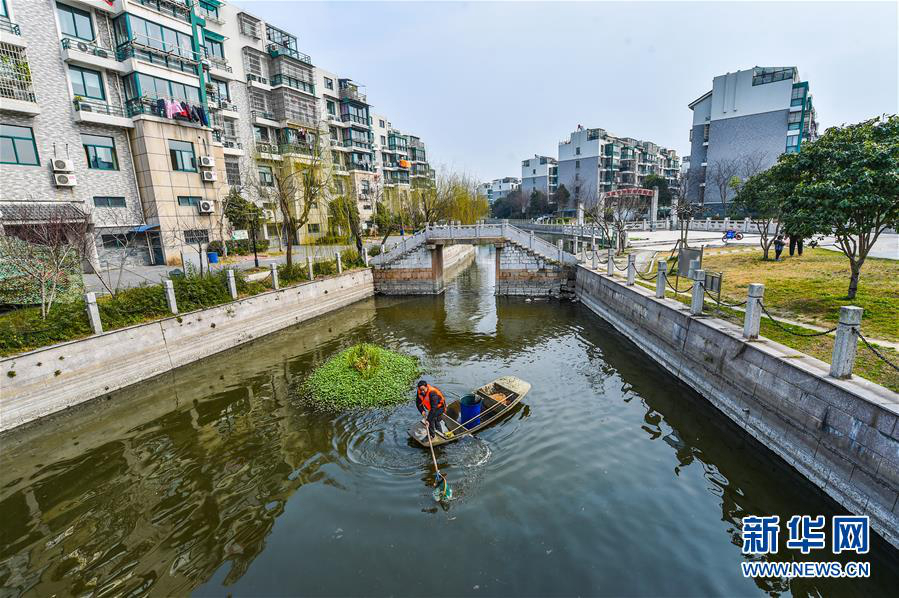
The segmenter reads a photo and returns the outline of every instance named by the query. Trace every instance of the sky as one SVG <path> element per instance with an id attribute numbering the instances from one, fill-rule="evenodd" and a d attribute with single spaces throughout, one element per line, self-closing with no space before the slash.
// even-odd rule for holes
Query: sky
<path id="1" fill-rule="evenodd" d="M 536 153 L 557 157 L 557 144 L 579 125 L 604 128 L 612 134 L 649 140 L 687 155 L 691 113 L 686 105 L 710 89 L 713 76 L 757 66 L 798 66 L 801 79 L 809 82 L 822 128 L 899 111 L 899 45 L 897 2 L 627 2 L 317 2 L 233 0 L 238 5 L 298 37 L 299 50 L 311 55 L 315 65 L 364 85 L 373 113 L 386 115 L 396 128 L 422 137 L 434 168 L 465 173 L 481 180 L 520 175 L 520 162 Z"/>

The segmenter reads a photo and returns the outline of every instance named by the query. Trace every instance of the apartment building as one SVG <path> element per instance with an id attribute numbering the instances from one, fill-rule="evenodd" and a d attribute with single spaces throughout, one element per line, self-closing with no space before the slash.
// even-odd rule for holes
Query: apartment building
<path id="1" fill-rule="evenodd" d="M 478 190 L 479 194 L 487 195 L 488 203 L 492 203 L 507 196 L 514 191 L 520 188 L 521 184 L 521 180 L 515 177 L 503 177 L 486 182 L 479 186 Z"/>
<path id="2" fill-rule="evenodd" d="M 714 209 L 716 203 L 720 208 L 722 200 L 711 179 L 721 176 L 744 176 L 773 165 L 781 154 L 801 151 L 803 144 L 816 139 L 818 126 L 808 82 L 801 81 L 796 67 L 755 67 L 714 77 L 711 89 L 688 105 L 694 114 L 690 131 L 691 153 L 691 171 L 688 178 L 690 199 Z M 728 197 L 734 193 L 727 190 Z"/>
<path id="3" fill-rule="evenodd" d="M 123 256 L 133 262 L 152 264 L 176 263 L 185 244 L 196 246 L 227 235 L 231 229 L 223 215 L 224 200 L 233 189 L 264 208 L 259 235 L 282 243 L 286 238 L 278 189 L 290 188 L 286 202 L 295 216 L 305 212 L 300 172 L 315 172 L 324 185 L 294 237 L 303 242 L 328 233 L 328 202 L 338 194 L 355 193 L 363 223 L 371 226 L 379 187 L 407 194 L 415 182 L 434 182 L 424 145 L 420 138 L 397 131 L 382 116 L 377 138 L 367 98 L 354 81 L 315 67 L 310 56 L 300 51 L 297 37 L 239 8 L 216 0 L 0 0 L 0 59 L 9 67 L 0 70 L 0 147 L 3 151 L 0 208 L 6 226 L 26 226 L 54 209 L 89 218 L 97 232 L 97 248 L 88 258 L 94 265 Z"/>
<path id="4" fill-rule="evenodd" d="M 521 182 L 521 190 L 527 197 L 534 191 L 540 191 L 548 196 L 555 192 L 558 186 L 558 161 L 554 158 L 535 154 L 534 157 L 522 161 Z"/>
<path id="5" fill-rule="evenodd" d="M 214 143 L 206 92 L 209 70 L 203 59 L 203 21 L 183 3 L 166 0 L 116 0 L 110 3 L 81 0 L 1 0 L 0 25 L 0 146 L 2 150 L 0 192 L 5 225 L 24 226 L 37 224 L 54 212 L 89 217 L 96 233 L 96 250 L 84 257 L 95 266 L 114 259 L 153 264 L 176 263 L 183 245 L 205 242 L 217 236 L 224 161 L 221 146 Z"/>
<path id="6" fill-rule="evenodd" d="M 665 178 L 671 188 L 677 185 L 680 162 L 675 150 L 665 148 L 651 141 L 644 141 L 633 138 L 615 136 L 600 128 L 586 128 L 580 126 L 558 145 L 558 184 L 565 186 L 569 193 L 571 204 L 568 208 L 575 208 L 578 203 L 588 204 L 597 200 L 602 193 L 620 189 L 641 187 L 647 175 L 657 175 Z"/>

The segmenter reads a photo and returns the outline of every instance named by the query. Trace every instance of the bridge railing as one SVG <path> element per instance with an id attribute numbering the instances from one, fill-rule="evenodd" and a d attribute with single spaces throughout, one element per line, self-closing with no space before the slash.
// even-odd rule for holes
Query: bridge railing
<path id="1" fill-rule="evenodd" d="M 404 237 L 388 251 L 373 257 L 371 261 L 372 265 L 381 265 L 392 262 L 400 257 L 407 252 L 416 248 L 427 241 L 428 235 L 428 231 L 423 229 L 408 237 Z"/>

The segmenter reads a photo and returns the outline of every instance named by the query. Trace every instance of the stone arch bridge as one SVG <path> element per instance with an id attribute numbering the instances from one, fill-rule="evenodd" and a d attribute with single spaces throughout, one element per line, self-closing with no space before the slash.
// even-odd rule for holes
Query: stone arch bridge
<path id="1" fill-rule="evenodd" d="M 492 244 L 496 249 L 496 295 L 511 295 L 562 297 L 573 295 L 577 257 L 531 232 L 527 232 L 508 223 L 479 223 L 472 225 L 432 225 L 404 239 L 390 250 L 372 259 L 376 292 L 391 295 L 416 294 L 441 294 L 445 289 L 443 247 L 458 244 Z"/>

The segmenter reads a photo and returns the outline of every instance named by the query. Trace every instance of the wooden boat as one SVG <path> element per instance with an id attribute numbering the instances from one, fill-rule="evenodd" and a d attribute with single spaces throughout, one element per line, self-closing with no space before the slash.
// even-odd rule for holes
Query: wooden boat
<path id="1" fill-rule="evenodd" d="M 445 435 L 439 432 L 430 439 L 434 447 L 452 442 L 466 436 L 471 435 L 494 423 L 510 412 L 530 390 L 531 384 L 514 376 L 506 376 L 497 379 L 475 390 L 473 394 L 481 399 L 480 423 L 469 429 L 462 424 L 470 422 L 460 422 L 461 408 L 461 398 L 448 404 L 442 419 L 449 432 Z M 408 431 L 410 437 L 426 449 L 429 445 L 426 427 L 418 420 Z"/>

